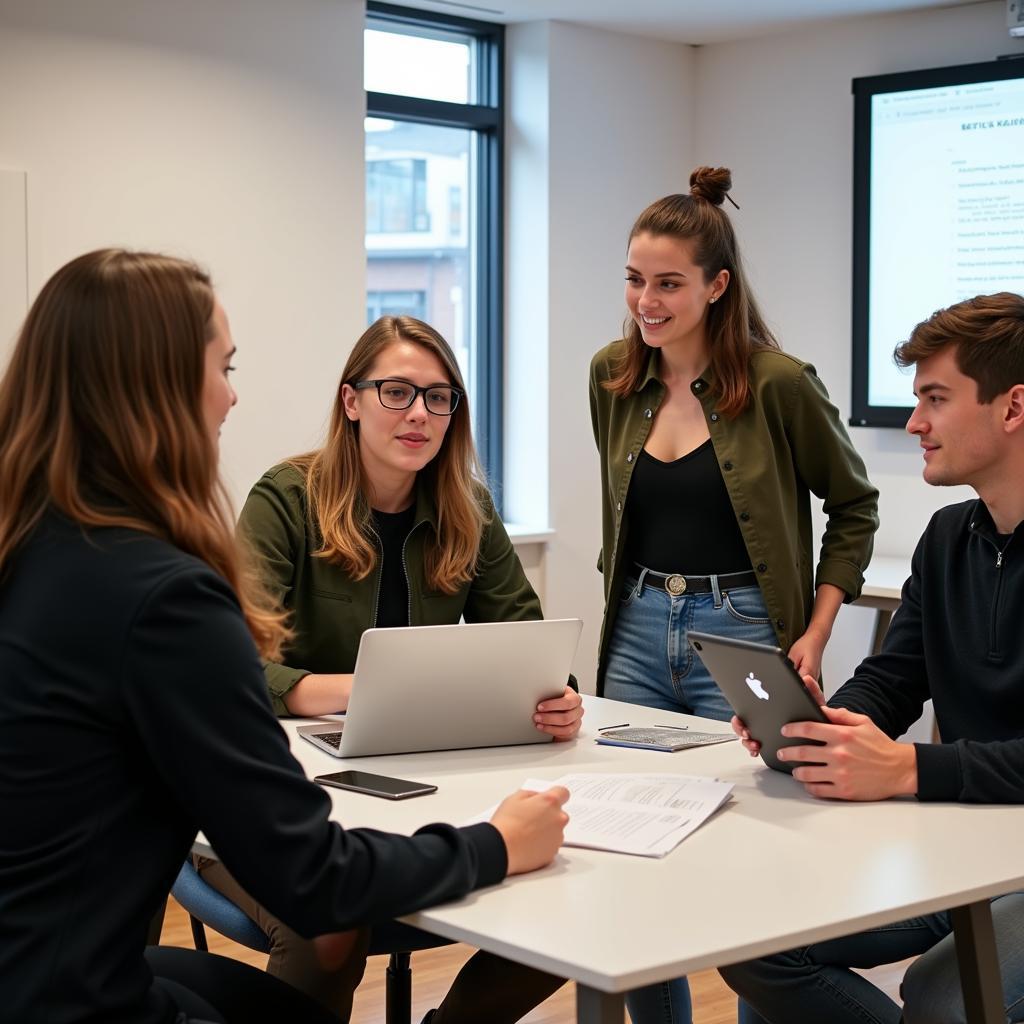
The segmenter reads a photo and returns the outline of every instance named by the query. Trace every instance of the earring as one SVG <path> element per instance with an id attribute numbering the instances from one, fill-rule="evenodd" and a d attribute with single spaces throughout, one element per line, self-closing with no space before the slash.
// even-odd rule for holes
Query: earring
<path id="1" fill-rule="evenodd" d="M 717 296 L 713 296 L 709 299 L 709 303 L 712 304 L 716 301 Z"/>

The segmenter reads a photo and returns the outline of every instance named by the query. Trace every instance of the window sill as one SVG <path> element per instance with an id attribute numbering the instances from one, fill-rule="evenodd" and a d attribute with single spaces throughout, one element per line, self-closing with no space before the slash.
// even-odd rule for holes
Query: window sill
<path id="1" fill-rule="evenodd" d="M 553 539 L 556 531 L 550 528 L 538 528 L 521 524 L 505 523 L 506 530 L 514 546 L 545 543 Z"/>

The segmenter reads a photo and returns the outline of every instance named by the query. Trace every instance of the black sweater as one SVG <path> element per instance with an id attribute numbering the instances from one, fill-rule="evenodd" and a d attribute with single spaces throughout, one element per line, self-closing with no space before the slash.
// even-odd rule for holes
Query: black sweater
<path id="1" fill-rule="evenodd" d="M 920 715 L 924 701 L 932 697 L 942 744 L 916 744 L 920 799 L 988 803 L 1024 803 L 1024 522 L 1008 540 L 997 535 L 987 508 L 979 499 L 944 508 L 934 515 L 913 556 L 911 573 L 880 654 L 867 658 L 829 703 L 868 715 L 893 739 L 902 734 Z"/>
<path id="2" fill-rule="evenodd" d="M 305 778 L 271 709 L 260 662 L 231 588 L 204 563 L 157 539 L 123 528 L 86 531 L 56 516 L 49 516 L 15 557 L 0 582 L 0 1019 L 30 1023 L 172 1021 L 176 1009 L 154 988 L 143 954 L 147 925 L 169 888 L 200 828 L 242 886 L 298 932 L 307 936 L 366 924 L 441 902 L 502 879 L 507 865 L 504 845 L 494 826 L 429 826 L 409 838 L 331 824 L 328 795 Z"/>

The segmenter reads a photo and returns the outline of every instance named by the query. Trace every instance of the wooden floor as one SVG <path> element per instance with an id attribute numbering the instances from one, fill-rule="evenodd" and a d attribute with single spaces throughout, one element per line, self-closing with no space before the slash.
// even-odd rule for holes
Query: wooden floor
<path id="1" fill-rule="evenodd" d="M 451 980 L 472 951 L 468 947 L 457 945 L 413 953 L 413 1023 L 418 1024 L 424 1014 L 441 1001 Z M 694 1010 L 694 1024 L 736 1024 L 736 998 L 713 970 L 696 973 L 690 979 Z M 369 960 L 365 977 L 356 995 L 352 1024 L 380 1024 L 384 1019 L 384 976 L 387 960 L 382 956 Z M 524 1024 L 575 1024 L 574 987 L 568 985 L 523 1019 Z M 191 948 L 193 944 L 187 914 L 171 899 L 168 904 L 161 940 L 162 944 Z M 210 950 L 263 968 L 266 962 L 266 957 L 207 930 Z M 898 964 L 866 973 L 894 998 L 906 964 Z"/>

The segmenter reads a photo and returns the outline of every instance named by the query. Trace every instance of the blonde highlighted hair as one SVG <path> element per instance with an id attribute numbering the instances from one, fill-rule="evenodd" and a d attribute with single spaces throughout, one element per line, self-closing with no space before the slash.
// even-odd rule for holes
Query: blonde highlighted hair
<path id="1" fill-rule="evenodd" d="M 155 535 L 206 562 L 235 589 L 253 638 L 265 658 L 278 657 L 287 634 L 283 619 L 243 564 L 234 538 L 233 515 L 217 471 L 217 451 L 204 420 L 202 401 L 206 353 L 215 301 L 209 276 L 191 262 L 149 253 L 106 248 L 76 258 L 55 273 L 44 286 L 29 311 L 0 386 L 0 574 L 50 507 L 86 527 L 126 527 Z"/>
<path id="2" fill-rule="evenodd" d="M 365 578 L 377 564 L 378 548 L 359 450 L 359 424 L 345 415 L 343 386 L 369 377 L 379 356 L 392 344 L 402 340 L 422 347 L 440 359 L 451 385 L 466 391 L 454 352 L 440 334 L 426 323 L 408 316 L 383 316 L 370 326 L 356 343 L 345 364 L 332 413 L 328 439 L 322 448 L 291 459 L 290 463 L 305 474 L 309 512 L 323 542 L 315 555 L 338 565 L 356 580 Z M 435 505 L 437 526 L 425 546 L 425 576 L 429 588 L 451 594 L 474 577 L 483 530 L 490 516 L 486 485 L 472 438 L 469 406 L 464 396 L 455 410 L 437 456 L 419 474 L 421 486 L 425 486 Z"/>

